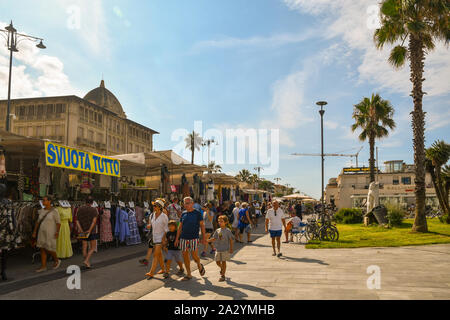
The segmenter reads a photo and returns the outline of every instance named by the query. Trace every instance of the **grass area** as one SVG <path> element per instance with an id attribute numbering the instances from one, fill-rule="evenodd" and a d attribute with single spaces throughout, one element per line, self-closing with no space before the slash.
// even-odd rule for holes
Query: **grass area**
<path id="1" fill-rule="evenodd" d="M 411 219 L 404 220 L 401 226 L 395 227 L 388 229 L 378 226 L 374 226 L 366 227 L 362 224 L 337 224 L 340 236 L 338 242 L 322 241 L 311 241 L 306 245 L 306 249 L 337 248 L 379 247 L 390 247 L 435 244 L 450 243 L 450 225 L 441 223 L 437 218 L 427 220 L 429 233 L 417 233 L 411 231 L 413 220 Z"/>

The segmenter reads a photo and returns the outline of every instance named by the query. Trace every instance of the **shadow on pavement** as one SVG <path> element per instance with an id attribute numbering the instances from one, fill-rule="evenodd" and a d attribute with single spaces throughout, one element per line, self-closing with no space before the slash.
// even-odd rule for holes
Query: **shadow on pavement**
<path id="1" fill-rule="evenodd" d="M 278 259 L 284 260 L 289 262 L 290 261 L 299 262 L 312 263 L 316 263 L 322 265 L 329 265 L 328 263 L 324 262 L 321 260 L 305 258 L 297 258 L 286 256 L 282 256 Z"/>
<path id="2" fill-rule="evenodd" d="M 210 291 L 218 295 L 231 297 L 236 300 L 241 300 L 249 296 L 236 288 L 240 288 L 251 291 L 258 292 L 264 296 L 269 297 L 275 297 L 275 294 L 270 292 L 265 289 L 249 285 L 236 283 L 228 279 L 225 282 L 231 286 L 227 287 L 218 286 L 214 285 L 208 278 L 194 278 L 191 280 L 186 282 L 184 281 L 178 281 L 167 283 L 163 286 L 171 289 L 169 290 L 173 290 L 177 289 L 181 291 L 185 291 L 189 293 L 191 297 L 198 297 L 206 295 L 208 293 L 205 291 Z M 204 283 L 201 283 L 200 279 L 204 279 Z M 219 274 L 217 277 L 219 278 Z"/>

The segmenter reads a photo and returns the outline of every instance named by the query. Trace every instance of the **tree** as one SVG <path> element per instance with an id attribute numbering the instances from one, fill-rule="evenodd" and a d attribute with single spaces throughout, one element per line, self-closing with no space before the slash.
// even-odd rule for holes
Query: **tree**
<path id="1" fill-rule="evenodd" d="M 369 161 L 370 171 L 370 182 L 375 181 L 375 140 L 388 136 L 389 133 L 387 128 L 394 129 L 396 125 L 394 119 L 393 121 L 394 110 L 390 102 L 381 98 L 379 94 L 372 94 L 371 98 L 364 97 L 363 100 L 354 106 L 353 118 L 355 121 L 351 128 L 353 132 L 360 128 L 362 131 L 358 138 L 362 141 L 368 140 L 370 147 L 370 157 Z"/>
<path id="2" fill-rule="evenodd" d="M 202 144 L 202 139 L 199 135 L 199 134 L 194 131 L 193 132 L 188 134 L 188 135 L 185 139 L 186 145 L 186 149 L 192 150 L 191 151 L 192 154 L 191 159 L 191 164 L 194 164 L 194 158 L 195 150 L 200 150 L 201 142 Z"/>
<path id="3" fill-rule="evenodd" d="M 446 198 L 447 199 L 449 198 L 450 188 L 450 167 L 449 165 L 445 165 L 442 170 L 442 176 L 444 187 L 444 195 Z"/>
<path id="4" fill-rule="evenodd" d="M 449 14 L 448 0 L 384 0 L 381 4 L 381 26 L 375 31 L 374 40 L 378 48 L 382 49 L 385 44 L 397 44 L 390 53 L 389 62 L 396 68 L 401 68 L 409 59 L 410 67 L 410 79 L 412 83 L 412 94 L 414 105 L 412 113 L 413 142 L 414 150 L 416 211 L 415 218 L 412 230 L 419 232 L 427 232 L 428 230 L 425 212 L 426 191 L 425 186 L 425 115 L 422 108 L 422 101 L 424 93 L 422 90 L 425 54 L 434 49 L 436 40 L 443 40 L 448 44 L 450 39 Z M 404 44 L 408 39 L 408 45 Z"/>
<path id="5" fill-rule="evenodd" d="M 216 173 L 221 172 L 222 168 L 220 165 L 216 165 L 214 161 L 211 161 L 208 165 L 208 172 L 212 172 Z"/>
<path id="6" fill-rule="evenodd" d="M 238 173 L 238 175 L 236 177 L 239 181 L 248 183 L 250 182 L 250 178 L 251 174 L 249 170 L 243 169 Z"/>
<path id="7" fill-rule="evenodd" d="M 445 190 L 445 184 L 443 180 L 442 166 L 445 165 L 450 158 L 450 145 L 443 141 L 437 140 L 432 145 L 430 148 L 426 149 L 426 159 L 427 157 L 426 165 L 427 171 L 429 171 L 431 175 L 435 189 L 438 200 L 442 210 L 445 214 L 449 214 L 449 208 L 448 195 Z"/>
<path id="8" fill-rule="evenodd" d="M 259 180 L 259 178 L 257 174 L 253 174 L 249 177 L 249 181 L 255 188 L 258 184 Z"/>
<path id="9" fill-rule="evenodd" d="M 259 183 L 258 188 L 263 190 L 270 191 L 272 190 L 274 184 L 270 181 L 266 180 L 261 180 Z"/>

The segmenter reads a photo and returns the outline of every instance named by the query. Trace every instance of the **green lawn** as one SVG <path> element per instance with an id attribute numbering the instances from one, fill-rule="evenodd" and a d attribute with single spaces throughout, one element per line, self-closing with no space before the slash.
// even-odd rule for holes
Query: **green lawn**
<path id="1" fill-rule="evenodd" d="M 441 223 L 437 218 L 432 219 L 428 219 L 428 233 L 419 233 L 411 232 L 411 228 L 413 224 L 412 219 L 405 220 L 401 226 L 390 229 L 386 229 L 382 227 L 376 226 L 365 227 L 363 224 L 338 224 L 337 226 L 340 234 L 339 241 L 335 242 L 321 241 L 323 242 L 313 241 L 309 242 L 306 246 L 307 249 L 334 248 L 380 247 L 389 247 L 432 244 L 450 243 L 450 225 Z"/>

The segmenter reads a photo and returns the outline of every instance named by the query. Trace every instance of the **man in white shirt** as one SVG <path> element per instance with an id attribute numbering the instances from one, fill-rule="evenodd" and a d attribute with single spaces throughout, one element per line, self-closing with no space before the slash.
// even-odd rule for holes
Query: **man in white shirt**
<path id="1" fill-rule="evenodd" d="M 278 257 L 282 256 L 281 251 L 281 240 L 280 240 L 282 233 L 282 227 L 286 228 L 286 225 L 283 210 L 279 207 L 279 203 L 275 200 L 273 203 L 273 207 L 267 211 L 266 218 L 265 229 L 266 233 L 269 232 L 272 239 L 273 255 Z M 275 245 L 275 241 L 277 242 L 278 254 L 276 254 Z"/>

